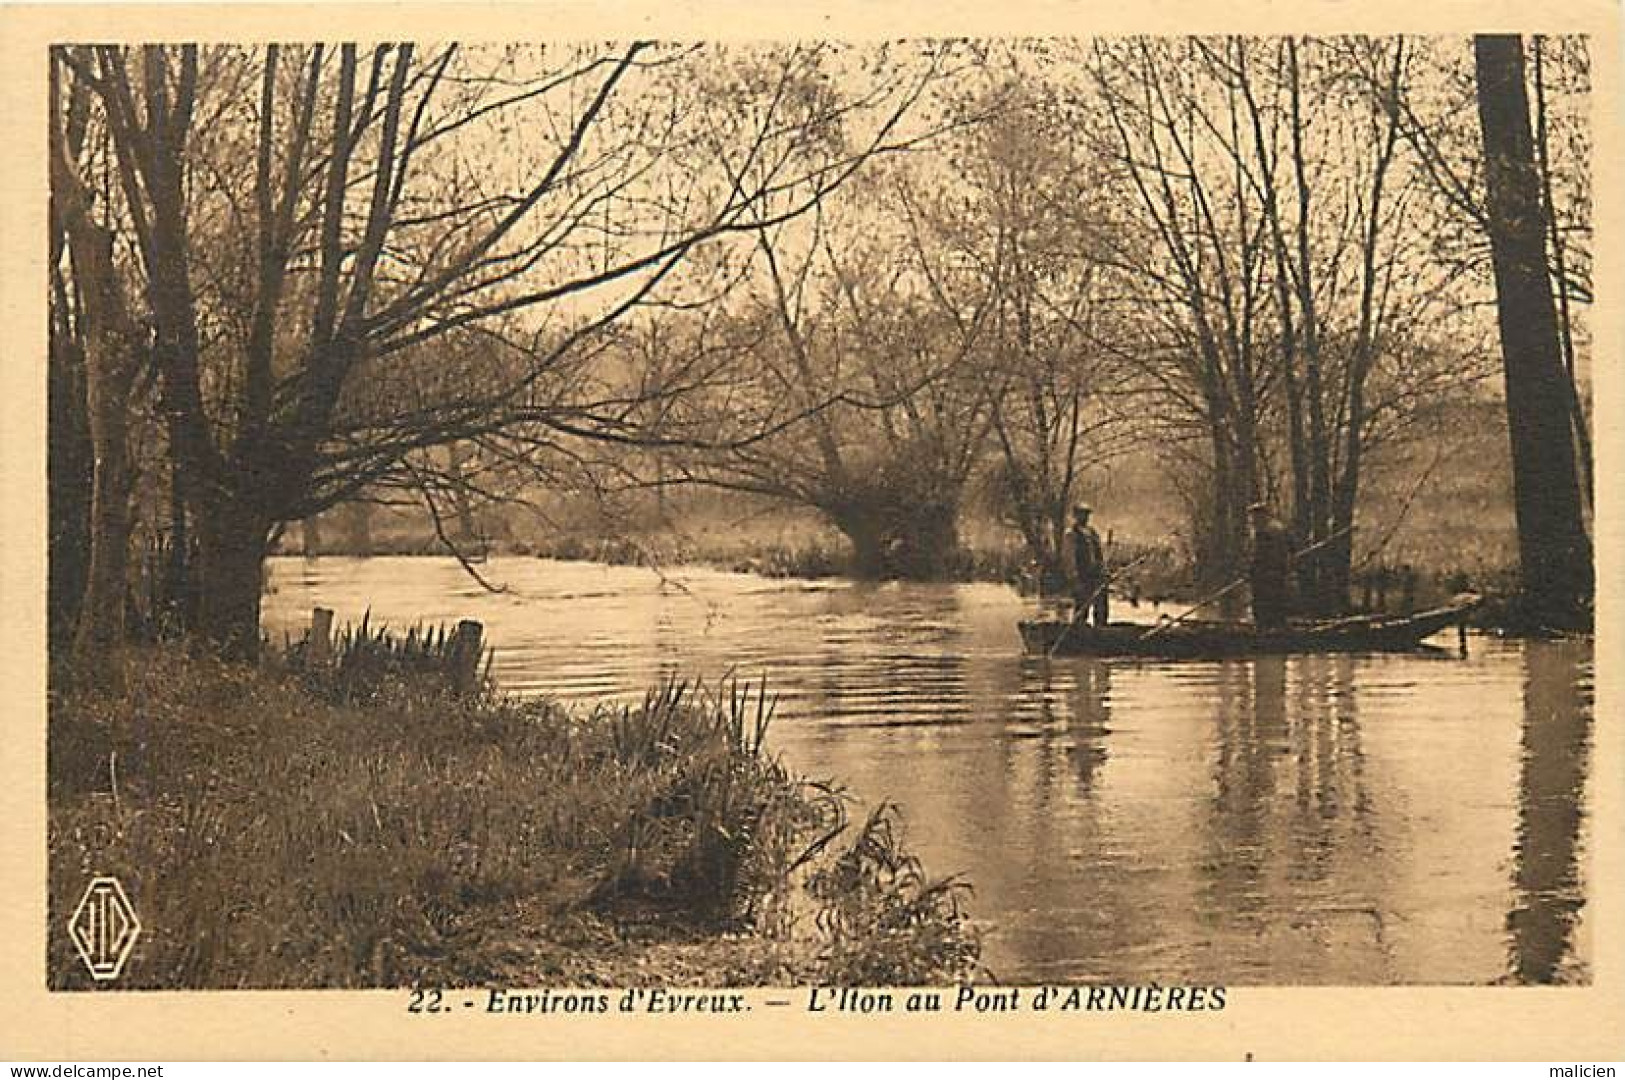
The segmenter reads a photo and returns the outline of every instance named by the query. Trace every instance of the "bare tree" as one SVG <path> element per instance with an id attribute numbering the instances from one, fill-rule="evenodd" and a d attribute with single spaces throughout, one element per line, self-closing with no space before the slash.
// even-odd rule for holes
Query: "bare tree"
<path id="1" fill-rule="evenodd" d="M 1092 72 L 1108 129 L 1101 145 L 1112 155 L 1139 214 L 1134 226 L 1120 237 L 1114 260 L 1138 285 L 1136 304 L 1142 314 L 1137 352 L 1159 407 L 1167 454 L 1181 456 L 1197 480 L 1190 494 L 1195 518 L 1195 558 L 1200 578 L 1220 581 L 1234 574 L 1245 549 L 1246 506 L 1264 493 L 1262 429 L 1271 382 L 1270 339 L 1264 326 L 1270 295 L 1268 274 L 1272 252 L 1265 220 L 1247 190 L 1237 159 L 1209 139 L 1215 131 L 1240 132 L 1236 96 L 1212 93 L 1202 78 L 1203 47 L 1199 42 L 1138 40 L 1094 45 Z"/>
<path id="2" fill-rule="evenodd" d="M 1297 543 L 1312 552 L 1298 566 L 1303 607 L 1333 613 L 1347 606 L 1362 477 L 1369 454 L 1475 380 L 1477 368 L 1459 360 L 1448 338 L 1470 336 L 1469 303 L 1455 267 L 1439 264 L 1416 238 L 1427 237 L 1435 221 L 1422 174 L 1400 156 L 1402 117 L 1396 102 L 1409 77 L 1409 44 L 1402 39 L 1227 39 L 1128 43 L 1096 50 L 1096 78 L 1111 123 L 1108 141 L 1143 220 L 1139 244 L 1130 229 L 1119 263 L 1141 290 L 1142 369 L 1172 448 L 1195 458 L 1186 492 L 1199 523 L 1197 559 L 1215 581 L 1230 576 L 1243 543 L 1241 510 L 1253 499 L 1272 499 L 1290 518 Z"/>
<path id="3" fill-rule="evenodd" d="M 261 565 L 272 530 L 380 486 L 422 481 L 433 448 L 548 426 L 590 435 L 617 431 L 626 405 L 613 396 L 560 400 L 558 380 L 587 341 L 649 297 L 696 248 L 806 213 L 870 157 L 900 142 L 902 120 L 936 73 L 936 53 L 923 49 L 842 98 L 817 77 L 826 49 L 789 47 L 750 54 L 635 44 L 594 49 L 426 49 L 407 44 L 204 49 L 194 45 L 59 48 L 54 59 L 93 92 L 110 135 L 142 271 L 177 491 L 176 552 L 196 534 L 197 631 L 227 653 L 251 654 L 257 645 Z M 462 330 L 488 334 L 501 358 L 466 379 L 453 374 L 434 393 L 415 393 L 440 341 Z M 513 168 L 489 166 L 499 145 Z"/>
<path id="4" fill-rule="evenodd" d="M 1546 626 L 1572 626 L 1586 619 L 1593 585 L 1590 541 L 1584 527 L 1580 483 L 1572 439 L 1572 417 L 1547 257 L 1548 226 L 1530 121 L 1522 38 L 1513 35 L 1479 35 L 1474 39 L 1478 107 L 1485 159 L 1486 225 L 1491 245 L 1505 376 L 1523 593 L 1530 617 Z"/>
<path id="5" fill-rule="evenodd" d="M 1347 606 L 1361 465 L 1373 436 L 1368 387 L 1381 348 L 1404 347 L 1399 334 L 1388 334 L 1396 314 L 1392 286 L 1407 226 L 1405 192 L 1392 192 L 1399 119 L 1393 106 L 1368 112 L 1337 94 L 1348 64 L 1376 69 L 1372 77 L 1390 103 L 1405 81 L 1405 42 L 1359 39 L 1312 44 L 1289 38 L 1276 44 L 1274 61 L 1260 80 L 1245 42 L 1225 41 L 1223 58 L 1208 54 L 1241 95 L 1252 154 L 1246 168 L 1270 232 L 1275 264 L 1275 300 L 1288 419 L 1294 531 L 1300 544 L 1314 552 L 1297 566 L 1303 601 L 1310 610 L 1333 613 Z M 1306 79 L 1304 50 L 1316 52 L 1317 70 Z M 1309 150 L 1311 125 L 1319 153 Z M 1325 202 L 1333 220 L 1318 208 Z"/>
<path id="6" fill-rule="evenodd" d="M 989 310 L 977 357 L 985 384 L 994 458 L 991 473 L 993 502 L 1004 521 L 1021 535 L 1046 590 L 1062 589 L 1066 579 L 1066 534 L 1073 504 L 1087 472 L 1098 476 L 1134 436 L 1121 405 L 1131 391 L 1131 373 L 1112 346 L 1124 324 L 1110 301 L 1105 232 L 1113 228 L 1105 186 L 1085 136 L 1077 130 L 1074 107 L 1032 88 L 1004 85 L 966 106 L 984 115 L 944 149 L 957 175 L 925 170 L 901 192 L 915 256 L 928 288 L 943 311 Z"/>
<path id="7" fill-rule="evenodd" d="M 987 383 L 973 374 L 986 324 L 986 307 L 958 312 L 932 291 L 906 230 L 897 229 L 895 186 L 870 180 L 839 215 L 828 208 L 801 227 L 763 227 L 757 235 L 757 268 L 741 291 L 728 320 L 737 362 L 699 423 L 707 425 L 711 448 L 686 458 L 684 475 L 692 481 L 815 508 L 851 541 L 855 568 L 866 576 L 935 577 L 945 572 L 958 552 L 958 519 L 967 481 L 978 463 L 989 420 Z"/>

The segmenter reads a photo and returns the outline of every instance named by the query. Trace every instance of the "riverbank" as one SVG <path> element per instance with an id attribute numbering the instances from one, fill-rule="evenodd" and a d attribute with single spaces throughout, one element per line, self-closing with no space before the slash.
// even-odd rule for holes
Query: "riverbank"
<path id="1" fill-rule="evenodd" d="M 138 988 L 384 987 L 418 985 L 753 985 L 947 982 L 973 975 L 978 947 L 962 908 L 964 885 L 926 877 L 888 807 L 857 821 L 839 790 L 791 775 L 761 743 L 769 711 L 758 694 L 669 683 L 637 705 L 584 711 L 487 692 L 463 698 L 406 676 L 340 686 L 330 674 L 284 661 L 251 670 L 188 657 L 173 649 L 137 648 L 99 671 L 94 684 L 63 674 L 53 682 L 49 732 L 50 986 L 90 986 L 63 928 L 90 875 L 117 875 L 135 903 L 144 928 L 119 986 Z"/>

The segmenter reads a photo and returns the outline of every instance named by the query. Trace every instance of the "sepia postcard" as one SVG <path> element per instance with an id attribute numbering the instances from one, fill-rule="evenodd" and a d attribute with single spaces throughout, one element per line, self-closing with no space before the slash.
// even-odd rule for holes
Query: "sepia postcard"
<path id="1" fill-rule="evenodd" d="M 3 582 L 5 751 L 0 758 L 0 1055 L 10 1060 L 823 1059 L 1540 1060 L 1577 1071 L 1625 1057 L 1625 740 L 1618 707 L 1622 412 L 1621 21 L 1617 3 L 1003 5 L 638 3 L 9 6 L 2 10 Z"/>

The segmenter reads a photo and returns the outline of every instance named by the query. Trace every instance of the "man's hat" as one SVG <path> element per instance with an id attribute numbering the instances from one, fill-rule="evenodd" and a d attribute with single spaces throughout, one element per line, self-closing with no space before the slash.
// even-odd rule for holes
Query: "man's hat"
<path id="1" fill-rule="evenodd" d="M 1266 503 L 1261 501 L 1251 504 L 1248 508 L 1249 513 L 1256 514 L 1265 513 L 1269 512 L 1270 506 Z"/>
<path id="2" fill-rule="evenodd" d="M 1082 503 L 1075 504 L 1074 511 L 1074 516 L 1085 516 L 1091 513 L 1091 508 L 1088 504 Z"/>

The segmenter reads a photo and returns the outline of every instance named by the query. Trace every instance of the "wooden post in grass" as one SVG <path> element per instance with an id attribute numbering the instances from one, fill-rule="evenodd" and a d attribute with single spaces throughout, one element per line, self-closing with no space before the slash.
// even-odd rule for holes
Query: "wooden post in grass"
<path id="1" fill-rule="evenodd" d="M 460 620 L 450 642 L 450 678 L 452 689 L 459 694 L 470 694 L 477 686 L 481 658 L 483 654 L 483 624 L 475 620 Z"/>
<path id="2" fill-rule="evenodd" d="M 326 664 L 331 660 L 332 648 L 332 628 L 334 613 L 331 609 L 317 607 L 313 610 L 311 627 L 308 640 L 309 658 L 315 664 Z"/>

